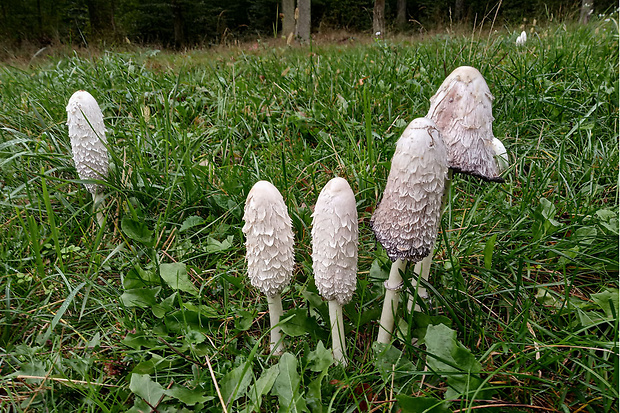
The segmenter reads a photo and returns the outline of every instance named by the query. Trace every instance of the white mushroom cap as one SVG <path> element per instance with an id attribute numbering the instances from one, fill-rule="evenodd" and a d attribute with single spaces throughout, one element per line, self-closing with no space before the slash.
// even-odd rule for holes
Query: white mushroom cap
<path id="1" fill-rule="evenodd" d="M 493 97 L 484 79 L 478 70 L 472 67 L 463 66 L 454 70 L 444 81 L 436 93 L 430 100 L 431 104 L 427 117 L 433 120 L 440 130 L 446 146 L 449 167 L 458 172 L 473 175 L 487 181 L 503 182 L 494 159 L 492 123 L 494 119 L 492 115 L 492 103 Z"/>
<path id="2" fill-rule="evenodd" d="M 259 181 L 253 187 L 247 196 L 243 218 L 245 222 L 242 230 L 246 237 L 246 258 L 248 266 L 248 274 L 251 284 L 269 297 L 279 294 L 290 282 L 294 265 L 294 240 L 290 216 L 282 196 L 275 186 L 266 181 Z"/>
<path id="3" fill-rule="evenodd" d="M 419 118 L 411 122 L 398 140 L 384 194 L 371 219 L 370 223 L 378 241 L 383 245 L 392 261 L 399 259 L 418 262 L 432 251 L 435 242 L 441 214 L 442 199 L 448 169 L 446 150 L 439 130 L 431 119 Z"/>
<path id="4" fill-rule="evenodd" d="M 502 173 L 507 169 L 509 165 L 509 161 L 507 151 L 503 144 L 498 138 L 494 138 L 492 142 L 492 146 L 494 151 L 495 158 L 497 163 L 499 172 Z"/>
<path id="5" fill-rule="evenodd" d="M 84 180 L 95 179 L 104 179 L 108 173 L 108 157 L 106 145 L 106 130 L 104 125 L 102 112 L 97 102 L 91 94 L 85 91 L 77 91 L 71 97 L 66 108 L 67 114 L 67 124 L 69 131 L 74 161 L 79 177 Z M 93 184 L 84 184 L 88 191 L 94 194 L 102 190 L 101 185 Z"/>
<path id="6" fill-rule="evenodd" d="M 329 181 L 322 190 L 318 198 L 313 215 L 312 240 L 312 254 L 315 283 L 320 294 L 329 301 L 335 300 L 342 306 L 351 300 L 356 288 L 356 280 L 358 249 L 358 217 L 354 193 L 345 179 L 337 177 Z"/>
<path id="7" fill-rule="evenodd" d="M 516 40 L 516 45 L 520 46 L 526 43 L 527 39 L 527 35 L 525 31 L 522 31 L 521 33 Z"/>

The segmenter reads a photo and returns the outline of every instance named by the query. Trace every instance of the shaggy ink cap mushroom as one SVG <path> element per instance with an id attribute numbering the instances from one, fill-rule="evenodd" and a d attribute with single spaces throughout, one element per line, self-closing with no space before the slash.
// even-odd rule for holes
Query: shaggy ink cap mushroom
<path id="1" fill-rule="evenodd" d="M 294 265 L 294 240 L 291 222 L 284 199 L 276 187 L 267 181 L 258 181 L 248 193 L 243 216 L 245 223 L 242 230 L 246 237 L 246 258 L 248 266 L 248 274 L 251 284 L 269 297 L 277 296 L 290 282 Z"/>
<path id="2" fill-rule="evenodd" d="M 417 118 L 409 124 L 397 142 L 387 182 L 382 199 L 372 216 L 370 223 L 377 239 L 386 250 L 387 254 L 392 261 L 400 260 L 418 262 L 431 253 L 434 247 L 441 214 L 442 199 L 448 170 L 446 150 L 439 130 L 432 120 L 425 118 Z"/>
<path id="3" fill-rule="evenodd" d="M 492 115 L 492 105 L 493 97 L 485 80 L 477 69 L 467 66 L 462 66 L 454 70 L 444 81 L 436 93 L 430 100 L 431 104 L 427 117 L 433 120 L 441 132 L 446 146 L 449 167 L 457 172 L 472 175 L 487 181 L 505 182 L 499 175 L 499 169 L 494 157 L 492 123 L 494 119 Z"/>
<path id="4" fill-rule="evenodd" d="M 358 250 L 358 217 L 354 193 L 346 180 L 337 176 L 329 181 L 321 191 L 317 201 L 313 215 L 312 232 L 312 254 L 315 283 L 320 294 L 328 301 L 336 300 L 342 306 L 350 301 L 356 289 L 356 281 Z"/>
<path id="5" fill-rule="evenodd" d="M 74 161 L 79 177 L 84 180 L 103 179 L 107 177 L 108 171 L 108 159 L 106 133 L 101 109 L 93 96 L 86 91 L 81 90 L 74 93 L 71 97 L 66 108 L 67 114 L 67 123 Z M 101 185 L 97 184 L 85 183 L 84 185 L 91 194 L 95 195 L 103 189 Z"/>
<path id="6" fill-rule="evenodd" d="M 345 179 L 337 177 L 329 181 L 322 190 L 318 198 L 313 215 L 312 232 L 312 255 L 315 284 L 319 292 L 328 302 L 331 330 L 333 356 L 336 361 L 345 365 L 347 364 L 345 335 L 342 306 L 350 301 L 356 289 L 356 281 L 358 250 L 358 218 L 354 193 Z"/>

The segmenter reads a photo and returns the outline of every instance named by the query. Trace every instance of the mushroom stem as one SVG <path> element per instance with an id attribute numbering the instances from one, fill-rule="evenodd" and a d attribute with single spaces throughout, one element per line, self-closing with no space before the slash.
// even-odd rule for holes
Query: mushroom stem
<path id="1" fill-rule="evenodd" d="M 336 299 L 328 301 L 330 321 L 331 325 L 332 344 L 333 356 L 336 362 L 341 363 L 345 368 L 347 364 L 346 355 L 346 351 L 345 336 L 343 320 L 343 311 L 342 307 Z"/>
<path id="2" fill-rule="evenodd" d="M 416 263 L 413 271 L 414 273 L 411 279 L 412 291 L 417 291 L 417 294 L 410 295 L 407 305 L 407 310 L 411 313 L 412 308 L 416 311 L 421 311 L 420 307 L 415 301 L 416 295 L 424 299 L 428 299 L 428 294 L 427 289 L 418 284 L 420 279 L 428 280 L 430 271 L 430 268 L 432 264 L 432 253 L 427 256 L 421 261 Z"/>
<path id="3" fill-rule="evenodd" d="M 384 302 L 380 322 L 380 328 L 377 340 L 377 342 L 386 344 L 390 342 L 394 326 L 394 316 L 398 309 L 400 294 L 403 282 L 401 271 L 403 274 L 406 268 L 407 261 L 399 259 L 393 262 L 388 280 L 384 284 L 386 289 Z"/>
<path id="4" fill-rule="evenodd" d="M 417 295 L 424 299 L 428 299 L 428 293 L 425 287 L 418 286 L 419 280 L 422 279 L 428 282 L 431 265 L 432 267 L 433 250 L 431 253 L 415 265 L 414 270 L 414 275 L 411 280 L 413 290 L 417 289 Z M 450 192 L 453 176 L 453 172 L 450 168 L 444 182 L 444 193 L 442 198 L 441 213 L 438 221 L 441 221 L 445 207 L 449 202 Z M 415 303 L 415 295 L 410 295 L 407 305 L 408 312 L 412 312 L 412 308 L 416 311 L 421 311 L 419 305 Z"/>
<path id="5" fill-rule="evenodd" d="M 104 223 L 104 216 L 102 211 L 100 208 L 101 204 L 103 200 L 103 194 L 99 192 L 96 192 L 92 194 L 93 198 L 93 210 L 96 214 L 96 219 L 99 226 L 99 227 L 103 227 Z"/>
<path id="6" fill-rule="evenodd" d="M 283 313 L 281 298 L 281 294 L 275 294 L 277 295 L 267 297 L 271 328 L 270 333 L 270 349 L 273 355 L 281 355 L 284 351 L 284 347 L 282 341 L 281 329 L 278 324 Z"/>

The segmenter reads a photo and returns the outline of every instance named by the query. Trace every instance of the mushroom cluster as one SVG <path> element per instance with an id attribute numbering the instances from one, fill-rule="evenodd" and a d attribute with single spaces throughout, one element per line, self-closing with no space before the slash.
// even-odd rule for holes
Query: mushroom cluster
<path id="1" fill-rule="evenodd" d="M 71 97 L 66 108 L 67 114 L 67 123 L 72 149 L 74 164 L 81 180 L 101 180 L 106 178 L 108 174 L 108 159 L 106 133 L 102 112 L 95 98 L 86 91 L 81 90 L 74 93 Z M 84 183 L 85 188 L 93 195 L 93 207 L 96 211 L 102 199 L 103 186 L 95 183 Z M 104 218 L 102 212 L 97 212 L 97 221 L 99 225 L 103 226 Z"/>

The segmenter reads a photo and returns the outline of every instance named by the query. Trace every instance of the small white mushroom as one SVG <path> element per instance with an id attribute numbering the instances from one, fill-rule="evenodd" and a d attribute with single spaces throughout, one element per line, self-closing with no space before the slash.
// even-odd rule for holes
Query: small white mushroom
<path id="1" fill-rule="evenodd" d="M 499 172 L 502 173 L 507 169 L 509 165 L 509 161 L 507 151 L 503 144 L 498 138 L 494 138 L 492 142 L 492 146 L 494 151 L 495 158 L 497 163 Z"/>
<path id="2" fill-rule="evenodd" d="M 527 40 L 527 35 L 525 31 L 522 31 L 520 35 L 518 36 L 516 40 L 516 44 L 517 46 L 521 46 L 525 44 Z"/>
<path id="3" fill-rule="evenodd" d="M 397 143 L 383 197 L 372 216 L 370 223 L 377 239 L 383 246 L 393 263 L 389 278 L 385 283 L 386 295 L 381 318 L 378 342 L 387 343 L 392 333 L 394 322 L 393 316 L 398 306 L 399 291 L 402 286 L 402 277 L 407 261 L 419 262 L 433 251 L 441 215 L 442 199 L 448 170 L 446 150 L 441 134 L 433 121 L 426 118 L 418 118 L 411 122 L 405 130 Z"/>
<path id="4" fill-rule="evenodd" d="M 492 115 L 492 103 L 493 97 L 485 80 L 477 69 L 467 66 L 462 66 L 454 70 L 444 81 L 436 93 L 430 100 L 431 104 L 427 117 L 433 120 L 441 132 L 445 143 L 448 156 L 448 166 L 455 171 L 472 175 L 487 181 L 503 182 L 494 158 L 492 123 L 494 119 Z"/>
<path id="5" fill-rule="evenodd" d="M 312 238 L 312 254 L 315 283 L 320 294 L 328 301 L 331 325 L 333 354 L 336 361 L 346 365 L 346 350 L 342 306 L 350 301 L 356 289 L 356 280 L 358 249 L 358 217 L 354 193 L 345 179 L 337 177 L 329 181 L 319 195 L 313 215 Z"/>
<path id="6" fill-rule="evenodd" d="M 67 123 L 74 161 L 80 179 L 86 180 L 105 179 L 108 173 L 108 159 L 106 133 L 102 112 L 97 102 L 91 94 L 85 91 L 77 91 L 71 97 L 66 108 L 67 114 Z M 102 198 L 103 187 L 99 184 L 85 183 L 86 187 L 93 197 L 95 211 Z M 97 219 L 99 226 L 103 225 L 103 213 L 97 212 Z"/>
<path id="7" fill-rule="evenodd" d="M 284 348 L 281 341 L 281 330 L 278 324 L 283 312 L 280 295 L 283 289 L 290 284 L 294 263 L 294 240 L 291 222 L 284 199 L 275 186 L 266 181 L 259 181 L 253 187 L 247 196 L 243 218 L 245 222 L 242 230 L 246 237 L 246 259 L 248 267 L 248 275 L 251 284 L 267 296 L 271 323 L 270 348 L 273 354 L 282 354 Z"/>

